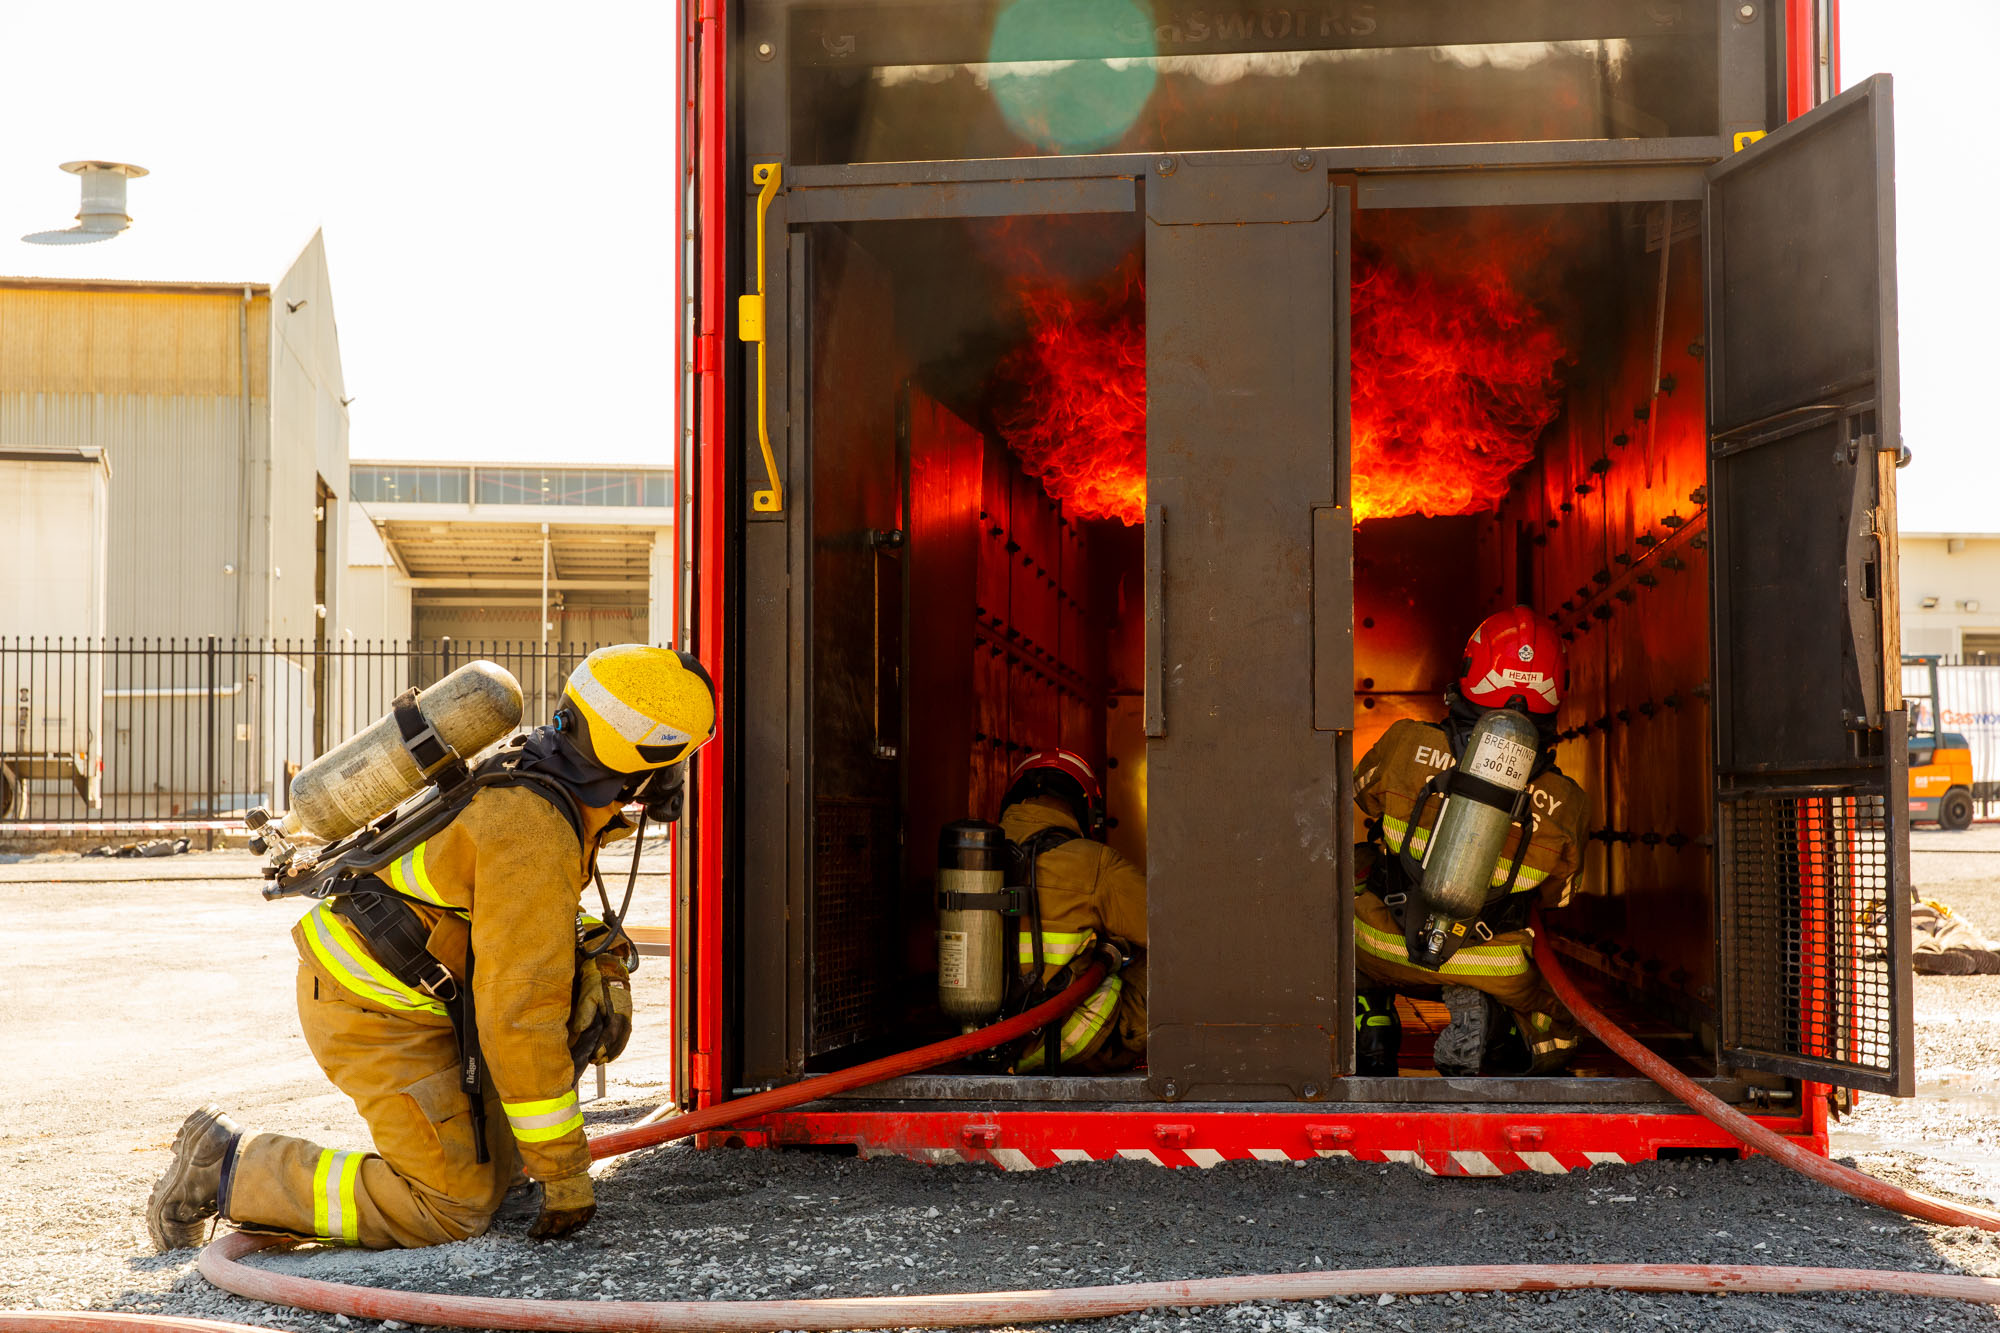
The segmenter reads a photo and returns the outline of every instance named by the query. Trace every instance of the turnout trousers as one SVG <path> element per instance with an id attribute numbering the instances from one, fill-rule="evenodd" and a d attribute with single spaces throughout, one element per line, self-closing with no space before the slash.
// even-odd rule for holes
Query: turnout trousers
<path id="1" fill-rule="evenodd" d="M 376 1152 L 329 1149 L 302 1139 L 266 1133 L 244 1135 L 226 1184 L 222 1215 L 249 1231 L 268 1230 L 369 1248 L 415 1247 L 464 1239 L 485 1232 L 516 1174 L 517 1158 L 512 1133 L 498 1096 L 488 1096 L 486 1135 L 491 1161 L 476 1163 L 469 1100 L 460 1085 L 456 1043 L 449 1023 L 430 1014 L 390 1014 L 351 1002 L 301 964 L 297 992 L 302 1031 L 317 1062 L 334 1085 L 350 1097 L 369 1126 Z"/>
<path id="2" fill-rule="evenodd" d="M 1402 990 L 1453 985 L 1468 986 L 1488 994 L 1511 1012 L 1532 1055 L 1542 1058 L 1575 1047 L 1579 1036 L 1575 1021 L 1547 985 L 1532 961 L 1533 935 L 1527 930 L 1508 931 L 1461 947 L 1439 970 L 1411 964 L 1402 927 L 1394 911 L 1373 891 L 1363 890 L 1355 898 L 1355 956 L 1357 971 L 1374 982 Z"/>

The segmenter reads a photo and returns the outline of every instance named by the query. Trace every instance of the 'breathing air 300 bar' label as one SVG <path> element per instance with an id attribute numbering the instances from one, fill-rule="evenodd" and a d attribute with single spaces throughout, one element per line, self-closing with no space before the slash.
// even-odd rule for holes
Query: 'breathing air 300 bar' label
<path id="1" fill-rule="evenodd" d="M 1479 778 L 1516 791 L 1527 786 L 1537 752 L 1531 747 L 1489 731 L 1466 763 L 1466 771 Z"/>

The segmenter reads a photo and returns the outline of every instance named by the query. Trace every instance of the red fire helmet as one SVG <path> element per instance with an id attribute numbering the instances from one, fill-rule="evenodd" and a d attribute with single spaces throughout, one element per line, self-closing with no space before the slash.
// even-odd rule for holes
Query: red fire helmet
<path id="1" fill-rule="evenodd" d="M 1467 701 L 1481 708 L 1500 708 L 1517 695 L 1523 697 L 1531 714 L 1552 715 L 1558 710 L 1567 681 L 1566 649 L 1556 631 L 1524 605 L 1487 617 L 1467 641 L 1459 689 Z"/>
<path id="2" fill-rule="evenodd" d="M 1078 754 L 1064 749 L 1030 751 L 1012 771 L 1002 808 L 1032 796 L 1047 794 L 1066 800 L 1074 807 L 1083 826 L 1081 830 L 1088 838 L 1101 839 L 1105 831 L 1105 802 L 1101 784 L 1088 762 Z"/>

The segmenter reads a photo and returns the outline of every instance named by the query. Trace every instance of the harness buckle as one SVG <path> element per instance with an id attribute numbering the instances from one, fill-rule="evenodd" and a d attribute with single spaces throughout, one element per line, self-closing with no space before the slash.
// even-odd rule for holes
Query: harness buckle
<path id="1" fill-rule="evenodd" d="M 1384 896 L 1382 900 L 1385 906 L 1392 908 L 1400 908 L 1408 901 L 1409 893 L 1400 891 Z"/>
<path id="2" fill-rule="evenodd" d="M 1494 937 L 1494 933 L 1489 925 L 1483 920 L 1475 920 L 1474 925 L 1475 932 L 1483 942 L 1490 942 Z"/>

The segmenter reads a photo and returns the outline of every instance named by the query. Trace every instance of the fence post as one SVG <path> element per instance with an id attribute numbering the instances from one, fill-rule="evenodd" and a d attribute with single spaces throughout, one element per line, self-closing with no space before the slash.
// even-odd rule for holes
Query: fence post
<path id="1" fill-rule="evenodd" d="M 211 821 L 215 820 L 218 800 L 215 742 L 217 687 L 217 638 L 212 635 L 206 637 L 205 666 L 206 686 L 204 704 L 205 727 L 204 748 L 207 800 L 205 816 Z M 205 847 L 211 851 L 215 845 L 215 831 L 211 829 L 206 832 Z"/>

